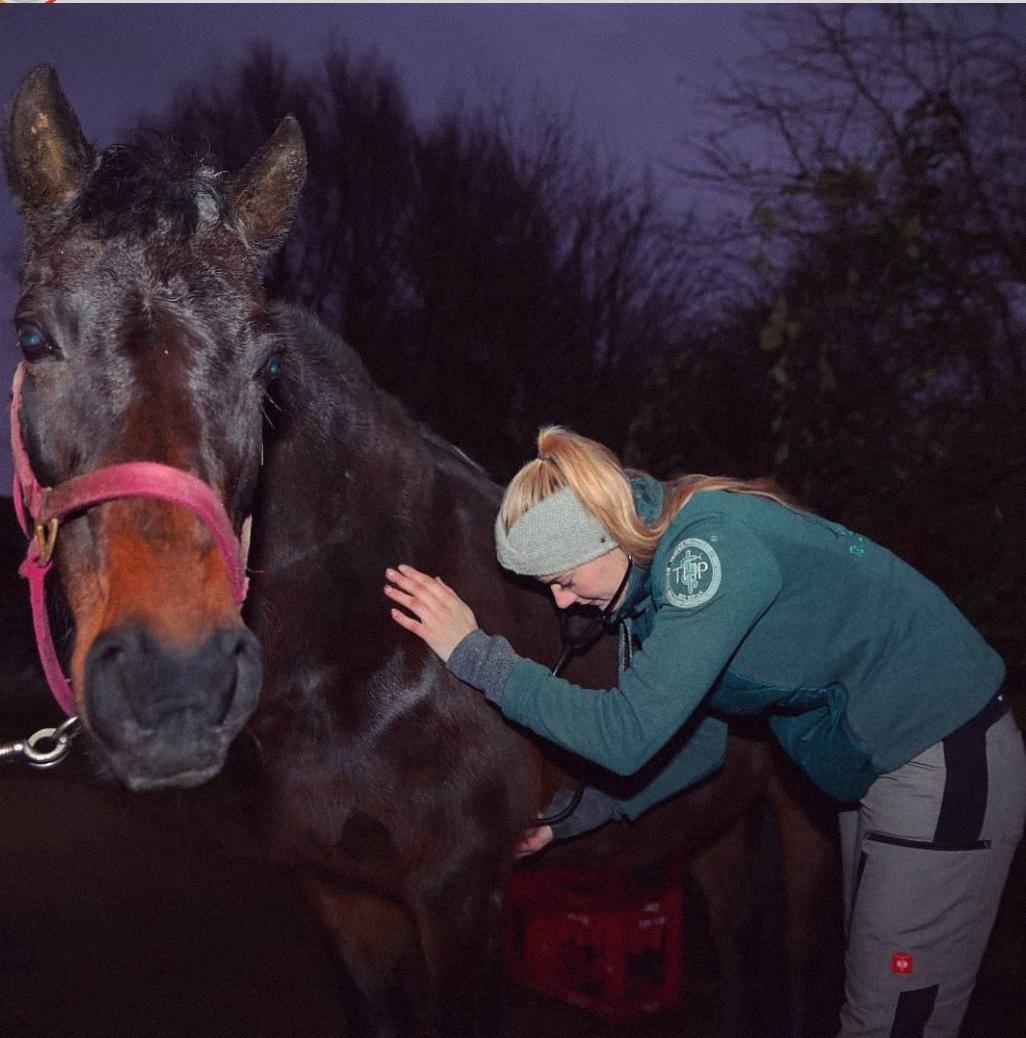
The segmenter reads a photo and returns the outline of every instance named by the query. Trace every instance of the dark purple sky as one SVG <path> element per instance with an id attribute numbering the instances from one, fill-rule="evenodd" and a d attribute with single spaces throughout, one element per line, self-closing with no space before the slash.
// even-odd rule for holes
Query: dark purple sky
<path id="1" fill-rule="evenodd" d="M 52 63 L 89 139 L 102 148 L 145 112 L 162 112 L 176 87 L 231 60 L 256 40 L 272 40 L 300 64 L 317 60 L 333 36 L 357 54 L 375 52 L 395 68 L 404 83 L 415 115 L 426 120 L 461 96 L 471 101 L 508 91 L 517 105 L 536 97 L 559 110 L 571 109 L 577 129 L 630 172 L 683 157 L 682 141 L 701 133 L 695 84 L 712 84 L 719 64 L 731 65 L 753 48 L 745 28 L 754 6 L 691 4 L 453 4 L 155 4 L 75 5 L 59 2 L 53 6 L 0 4 L 0 96 L 5 106 L 22 76 L 40 62 Z M 16 288 L 8 270 L 20 233 L 10 196 L 0 190 L 0 326 L 5 330 L 0 352 L 0 381 L 7 385 L 14 362 L 13 336 L 7 331 Z M 0 494 L 9 484 L 5 422 L 0 422 Z"/>

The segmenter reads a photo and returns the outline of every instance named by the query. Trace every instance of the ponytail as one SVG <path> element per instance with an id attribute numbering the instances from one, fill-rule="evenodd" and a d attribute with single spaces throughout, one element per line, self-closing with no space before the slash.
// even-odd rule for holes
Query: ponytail
<path id="1" fill-rule="evenodd" d="M 660 540 L 676 514 L 699 492 L 717 490 L 751 494 L 772 500 L 783 506 L 797 509 L 797 504 L 769 479 L 742 480 L 724 476 L 685 475 L 667 485 L 662 512 L 655 525 L 649 528 L 637 513 L 628 473 L 611 450 L 595 441 L 559 426 L 541 428 L 537 439 L 538 457 L 526 463 L 517 473 L 507 488 L 500 508 L 499 519 L 506 533 L 530 509 L 566 486 L 570 486 L 587 511 L 594 516 L 622 550 L 640 564 L 648 565 L 654 556 Z"/>

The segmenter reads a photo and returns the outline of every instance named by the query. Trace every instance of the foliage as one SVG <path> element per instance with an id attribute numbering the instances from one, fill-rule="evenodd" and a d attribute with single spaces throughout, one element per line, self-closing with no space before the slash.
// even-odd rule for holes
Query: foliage
<path id="1" fill-rule="evenodd" d="M 776 474 L 817 506 L 879 538 L 940 582 L 1021 670 L 1026 658 L 1026 629 L 1017 595 L 1026 573 L 1022 546 L 1026 538 L 1026 363 L 1024 158 L 1026 139 L 1019 116 L 1026 102 L 1026 68 L 1017 39 L 989 12 L 874 5 L 863 8 L 807 6 L 770 13 L 764 70 L 738 77 L 716 98 L 732 127 L 767 132 L 766 161 L 755 165 L 720 136 L 709 140 L 698 176 L 750 198 L 747 259 L 757 255 L 764 316 L 758 341 L 768 360 Z"/>

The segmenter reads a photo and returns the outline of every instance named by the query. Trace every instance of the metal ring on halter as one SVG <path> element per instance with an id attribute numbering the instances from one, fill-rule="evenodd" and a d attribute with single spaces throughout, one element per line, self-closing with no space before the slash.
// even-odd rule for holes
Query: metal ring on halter
<path id="1" fill-rule="evenodd" d="M 71 741 L 77 733 L 79 721 L 77 716 L 71 716 L 57 727 L 50 727 L 39 730 L 25 740 L 19 740 L 9 743 L 0 744 L 0 764 L 24 759 L 29 764 L 38 768 L 51 767 L 63 760 L 70 748 Z M 52 746 L 44 748 L 40 745 L 52 741 Z"/>
<path id="2" fill-rule="evenodd" d="M 41 566 L 46 566 L 51 560 L 60 526 L 60 519 L 55 517 L 44 523 L 36 521 L 34 527 L 34 534 L 38 548 L 38 561 Z"/>
<path id="3" fill-rule="evenodd" d="M 59 726 L 41 729 L 27 739 L 22 753 L 30 765 L 40 768 L 50 767 L 59 763 L 69 751 L 72 738 L 78 733 L 74 730 L 78 724 L 78 716 L 71 716 Z M 40 749 L 39 744 L 52 740 L 52 745 L 47 749 Z"/>

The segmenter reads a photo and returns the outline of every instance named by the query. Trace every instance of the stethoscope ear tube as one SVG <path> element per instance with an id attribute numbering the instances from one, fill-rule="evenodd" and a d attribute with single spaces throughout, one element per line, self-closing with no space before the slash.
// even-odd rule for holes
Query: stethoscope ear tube
<path id="1" fill-rule="evenodd" d="M 592 617 L 582 632 L 575 634 L 570 629 L 570 610 L 563 610 L 558 617 L 563 650 L 551 673 L 557 677 L 574 653 L 582 650 L 592 643 L 601 631 L 603 623 L 618 602 L 626 587 L 633 567 L 633 559 L 628 555 L 628 563 L 622 579 L 616 591 L 599 615 Z M 580 804 L 585 787 L 583 781 L 578 781 L 573 796 L 567 805 L 552 815 L 538 817 L 537 826 L 554 825 L 570 817 Z"/>
<path id="2" fill-rule="evenodd" d="M 571 628 L 572 616 L 570 609 L 561 610 L 559 614 L 559 627 L 563 650 L 558 661 L 550 673 L 557 677 L 572 655 L 587 648 L 599 635 L 603 625 L 618 603 L 628 583 L 633 567 L 633 559 L 628 555 L 628 562 L 623 576 L 616 590 L 605 607 L 596 615 L 589 617 L 582 630 L 575 634 Z"/>

